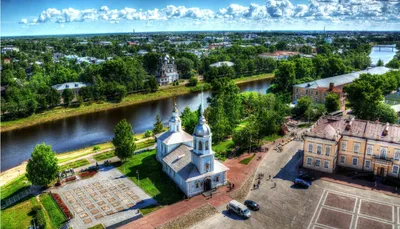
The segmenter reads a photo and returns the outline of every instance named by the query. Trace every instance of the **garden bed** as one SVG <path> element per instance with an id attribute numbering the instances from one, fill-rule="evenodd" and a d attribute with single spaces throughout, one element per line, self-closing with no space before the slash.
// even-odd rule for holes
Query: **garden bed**
<path id="1" fill-rule="evenodd" d="M 51 193 L 51 195 L 54 200 L 57 204 L 58 206 L 64 214 L 67 219 L 71 219 L 73 218 L 73 214 L 71 212 L 68 208 L 66 204 L 65 204 L 60 196 L 61 195 L 59 195 L 55 193 Z"/>
<path id="2" fill-rule="evenodd" d="M 87 171 L 85 172 L 79 173 L 79 177 L 82 179 L 87 179 L 93 177 L 95 174 L 96 176 L 97 171 Z"/>

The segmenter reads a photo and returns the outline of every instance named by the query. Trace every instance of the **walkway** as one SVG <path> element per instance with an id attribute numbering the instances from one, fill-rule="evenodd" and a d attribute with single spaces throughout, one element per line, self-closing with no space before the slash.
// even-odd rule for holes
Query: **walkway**
<path id="1" fill-rule="evenodd" d="M 226 186 L 217 189 L 217 193 L 212 195 L 212 198 L 201 195 L 198 195 L 187 200 L 179 202 L 169 206 L 166 206 L 142 218 L 121 227 L 124 229 L 132 229 L 136 228 L 147 229 L 156 228 L 188 212 L 201 206 L 206 203 L 208 203 L 217 208 L 228 203 L 232 199 L 229 195 L 229 191 Z M 258 152 L 251 162 L 247 165 L 238 163 L 245 158 L 253 155 L 245 153 L 239 157 L 231 159 L 227 159 L 223 164 L 227 166 L 230 169 L 227 174 L 227 177 L 230 182 L 235 184 L 235 188 L 231 191 L 238 189 L 257 168 L 264 158 L 266 158 L 266 153 Z M 270 147 L 269 143 L 266 147 Z M 257 158 L 261 156 L 261 160 Z"/>

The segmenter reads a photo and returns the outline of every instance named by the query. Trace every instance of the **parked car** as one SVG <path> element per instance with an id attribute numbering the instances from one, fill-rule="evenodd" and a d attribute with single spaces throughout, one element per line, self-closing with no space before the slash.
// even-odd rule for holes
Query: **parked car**
<path id="1" fill-rule="evenodd" d="M 227 210 L 231 213 L 235 213 L 241 217 L 245 219 L 247 219 L 251 217 L 251 214 L 249 210 L 246 206 L 239 202 L 235 200 L 233 200 L 229 202 L 227 206 Z"/>
<path id="2" fill-rule="evenodd" d="M 247 200 L 244 202 L 244 206 L 245 204 L 249 209 L 254 211 L 258 211 L 260 208 L 259 204 L 258 204 L 255 202 L 251 200 Z"/>
<path id="3" fill-rule="evenodd" d="M 297 187 L 305 188 L 309 188 L 311 186 L 311 182 L 309 181 L 307 181 L 302 179 L 296 178 L 294 182 L 294 185 Z"/>
<path id="4" fill-rule="evenodd" d="M 314 175 L 310 174 L 312 173 L 306 172 L 301 171 L 299 176 L 297 178 L 308 181 L 310 182 L 315 180 L 315 179 Z"/>

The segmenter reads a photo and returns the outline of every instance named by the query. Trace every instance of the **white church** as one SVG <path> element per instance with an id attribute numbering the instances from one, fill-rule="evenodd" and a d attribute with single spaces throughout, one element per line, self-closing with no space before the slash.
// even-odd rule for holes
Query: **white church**
<path id="1" fill-rule="evenodd" d="M 212 134 L 210 128 L 207 124 L 202 109 L 198 124 L 194 130 L 193 136 L 182 130 L 181 122 L 176 104 L 175 103 L 171 118 L 169 120 L 169 130 L 165 132 L 156 135 L 157 149 L 156 158 L 162 165 L 163 171 L 174 181 L 187 197 L 191 197 L 198 194 L 211 190 L 227 183 L 226 174 L 229 169 L 224 165 L 214 159 L 215 152 L 212 151 Z"/>

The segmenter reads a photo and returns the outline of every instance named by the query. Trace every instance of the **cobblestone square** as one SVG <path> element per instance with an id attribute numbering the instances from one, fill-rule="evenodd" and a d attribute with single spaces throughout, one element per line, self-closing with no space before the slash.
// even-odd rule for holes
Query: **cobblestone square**
<path id="1" fill-rule="evenodd" d="M 118 170 L 112 168 L 105 171 L 101 171 L 93 177 L 89 179 L 76 181 L 65 186 L 59 190 L 59 193 L 74 215 L 74 218 L 71 223 L 77 228 L 87 228 L 97 224 L 102 223 L 107 226 L 113 225 L 122 221 L 141 217 L 141 214 L 136 210 L 152 204 L 156 204 L 156 201 L 150 197 L 130 180 L 122 175 Z"/>
<path id="2" fill-rule="evenodd" d="M 363 198 L 359 196 L 328 190 L 324 190 L 323 194 L 311 220 L 309 228 L 335 228 L 348 229 L 352 228 L 361 229 L 383 229 L 400 228 L 400 219 L 394 220 L 399 217 L 400 206 L 390 203 L 391 202 L 386 203 L 369 199 Z"/>

